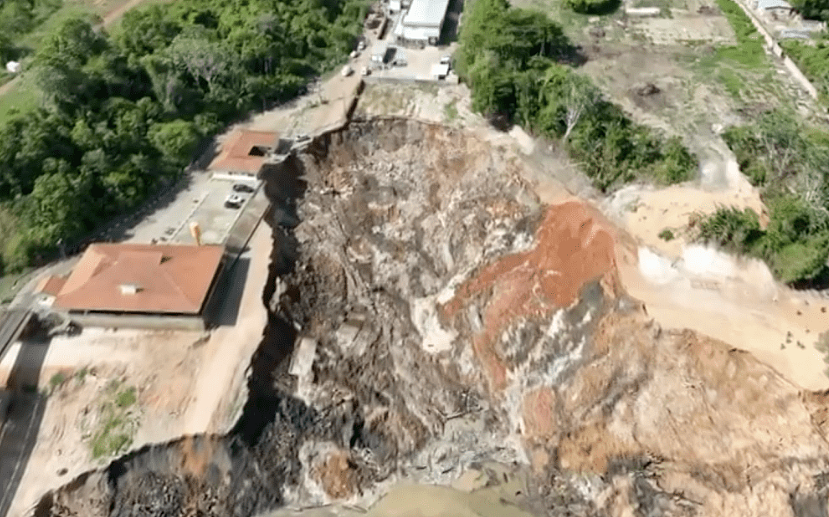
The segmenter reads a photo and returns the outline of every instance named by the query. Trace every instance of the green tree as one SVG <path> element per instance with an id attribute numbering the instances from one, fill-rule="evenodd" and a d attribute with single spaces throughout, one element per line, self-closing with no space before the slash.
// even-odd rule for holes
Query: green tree
<path id="1" fill-rule="evenodd" d="M 184 164 L 189 163 L 199 139 L 199 133 L 194 123 L 183 120 L 177 120 L 169 122 L 155 124 L 150 130 L 149 136 L 152 143 L 162 154 L 165 157 L 177 164 Z"/>
<path id="2" fill-rule="evenodd" d="M 829 20 L 829 0 L 792 0 L 791 5 L 797 9 L 804 18 L 820 20 L 826 21 Z"/>

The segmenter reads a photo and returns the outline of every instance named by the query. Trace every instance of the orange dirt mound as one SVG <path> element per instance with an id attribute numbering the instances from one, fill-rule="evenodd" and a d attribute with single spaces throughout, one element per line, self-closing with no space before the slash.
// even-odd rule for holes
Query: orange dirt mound
<path id="1" fill-rule="evenodd" d="M 472 339 L 475 353 L 483 365 L 494 391 L 505 388 L 507 367 L 499 356 L 495 346 L 503 331 L 520 318 L 543 316 L 558 308 L 567 307 L 575 301 L 582 285 L 615 269 L 614 241 L 610 233 L 603 224 L 597 221 L 592 209 L 582 203 L 573 201 L 549 207 L 543 221 L 536 232 L 536 246 L 531 251 L 507 256 L 486 267 L 476 276 L 466 281 L 457 291 L 454 298 L 441 307 L 443 317 L 451 321 L 473 297 L 491 290 L 493 294 L 486 304 L 484 315 L 484 329 Z"/>

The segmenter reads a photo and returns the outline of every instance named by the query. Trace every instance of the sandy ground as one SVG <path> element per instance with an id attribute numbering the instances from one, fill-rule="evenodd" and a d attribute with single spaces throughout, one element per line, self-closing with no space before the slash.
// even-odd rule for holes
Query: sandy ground
<path id="1" fill-rule="evenodd" d="M 192 400 L 183 418 L 182 434 L 191 434 L 205 432 L 224 432 L 232 423 L 229 419 L 234 411 L 234 404 L 245 397 L 241 390 L 249 360 L 261 340 L 267 320 L 267 311 L 262 302 L 262 288 L 267 280 L 271 245 L 270 227 L 262 222 L 252 237 L 250 246 L 255 252 L 250 254 L 250 266 L 246 283 L 250 288 L 244 291 L 235 326 L 219 327 L 212 332 L 210 341 L 206 344 L 201 368 L 198 373 Z"/>
<path id="2" fill-rule="evenodd" d="M 768 280 L 764 266 L 752 266 L 730 258 L 735 268 L 726 273 L 716 270 L 698 274 L 681 270 L 668 281 L 654 277 L 642 268 L 639 260 L 631 250 L 619 250 L 619 267 L 623 283 L 632 296 L 645 302 L 648 312 L 663 328 L 692 329 L 748 351 L 777 370 L 790 380 L 807 389 L 820 390 L 829 388 L 829 380 L 822 354 L 814 348 L 819 333 L 829 330 L 829 303 L 825 300 L 800 292 L 796 292 Z"/>

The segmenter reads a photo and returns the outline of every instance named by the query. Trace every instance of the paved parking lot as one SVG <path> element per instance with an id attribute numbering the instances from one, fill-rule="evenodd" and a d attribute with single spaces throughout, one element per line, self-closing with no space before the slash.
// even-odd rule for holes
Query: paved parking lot
<path id="1" fill-rule="evenodd" d="M 224 244 L 229 231 L 246 206 L 253 193 L 233 192 L 233 185 L 238 183 L 245 184 L 255 189 L 259 188 L 259 180 L 245 176 L 233 176 L 206 172 L 197 172 L 192 174 L 188 186 L 177 193 L 168 202 L 161 201 L 138 225 L 128 232 L 127 242 L 149 243 L 154 241 L 160 243 L 194 244 L 189 226 L 192 221 L 199 222 L 203 244 Z M 228 208 L 223 205 L 229 194 L 237 194 L 244 200 L 240 208 Z"/>
<path id="2" fill-rule="evenodd" d="M 406 66 L 392 66 L 384 70 L 373 69 L 371 74 L 378 78 L 391 78 L 423 81 L 436 79 L 431 75 L 432 66 L 439 63 L 442 56 L 451 55 L 457 45 L 452 44 L 448 47 L 436 47 L 428 46 L 424 49 L 398 48 L 393 59 L 404 55 L 407 62 Z M 370 54 L 380 53 L 387 44 L 385 40 L 375 42 L 369 50 Z"/>
<path id="3" fill-rule="evenodd" d="M 390 56 L 390 62 L 380 66 L 374 62 L 369 63 L 372 76 L 377 79 L 385 79 L 420 81 L 438 81 L 432 74 L 432 65 L 439 64 L 442 57 L 451 55 L 456 49 L 457 43 L 451 43 L 447 45 L 435 46 L 427 46 L 422 49 L 402 47 L 394 43 L 394 28 L 402 13 L 398 13 L 389 22 L 389 28 L 384 39 L 369 39 L 367 48 L 363 53 L 369 55 L 382 54 L 387 47 L 396 47 L 395 53 Z M 391 61 L 404 57 L 406 64 L 402 66 L 392 66 Z M 456 82 L 456 76 L 451 72 L 448 80 Z M 454 17 L 458 15 L 450 13 L 448 17 Z M 359 74 L 360 70 L 355 67 L 355 72 Z M 452 22 L 454 28 L 458 22 Z"/>

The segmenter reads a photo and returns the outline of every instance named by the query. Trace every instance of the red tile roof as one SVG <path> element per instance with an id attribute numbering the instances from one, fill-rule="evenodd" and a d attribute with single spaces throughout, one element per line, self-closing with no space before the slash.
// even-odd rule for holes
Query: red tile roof
<path id="1" fill-rule="evenodd" d="M 275 147 L 278 140 L 278 133 L 246 130 L 239 130 L 231 135 L 223 144 L 221 153 L 213 161 L 208 168 L 212 169 L 228 171 L 257 173 L 260 169 L 265 160 L 265 156 L 251 156 L 251 150 L 256 146 Z"/>
<path id="2" fill-rule="evenodd" d="M 52 296 L 56 296 L 62 288 L 66 281 L 66 277 L 50 275 L 41 279 L 35 289 L 35 292 L 47 294 Z"/>
<path id="3" fill-rule="evenodd" d="M 199 314 L 220 265 L 224 249 L 220 246 L 161 245 L 133 244 L 94 244 L 89 246 L 81 259 L 56 296 L 53 306 L 70 310 L 110 311 L 119 312 Z"/>

